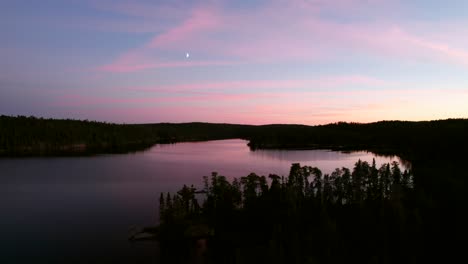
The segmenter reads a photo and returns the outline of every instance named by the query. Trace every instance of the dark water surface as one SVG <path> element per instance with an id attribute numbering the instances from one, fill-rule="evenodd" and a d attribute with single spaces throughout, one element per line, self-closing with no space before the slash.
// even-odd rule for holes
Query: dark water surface
<path id="1" fill-rule="evenodd" d="M 399 158 L 379 157 L 367 152 L 354 152 L 348 154 L 323 150 L 264 150 L 250 151 L 244 140 L 224 140 L 216 141 L 155 146 L 147 151 L 138 153 L 87 157 L 41 158 L 0 159 L 0 263 L 157 263 L 157 248 L 154 242 L 129 243 L 127 239 L 133 228 L 157 223 L 159 192 L 174 192 L 184 184 L 202 185 L 202 177 L 216 171 L 229 178 L 245 176 L 252 172 L 262 175 L 273 173 L 287 176 L 291 163 L 299 162 L 304 165 L 319 167 L 325 173 L 330 173 L 334 168 L 343 166 L 351 168 L 358 159 L 371 162 L 374 157 L 379 165 Z"/>

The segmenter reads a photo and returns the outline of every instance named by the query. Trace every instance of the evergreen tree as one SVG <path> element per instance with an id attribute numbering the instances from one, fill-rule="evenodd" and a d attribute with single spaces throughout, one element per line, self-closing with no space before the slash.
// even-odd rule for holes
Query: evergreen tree
<path id="1" fill-rule="evenodd" d="M 329 174 L 325 174 L 324 176 L 323 183 L 323 192 L 324 202 L 327 204 L 331 204 L 333 200 L 333 189 Z"/>
<path id="2" fill-rule="evenodd" d="M 342 180 L 344 192 L 344 198 L 346 202 L 346 203 L 350 203 L 352 198 L 353 192 L 353 187 L 351 181 L 351 173 L 349 169 L 344 167 L 342 169 L 343 173 L 342 176 Z"/>
<path id="3" fill-rule="evenodd" d="M 392 180 L 391 178 L 391 174 L 390 165 L 388 164 L 383 164 L 379 170 L 380 186 L 381 191 L 382 189 L 382 195 L 384 198 L 388 198 L 390 194 Z"/>
<path id="4" fill-rule="evenodd" d="M 315 167 L 313 168 L 312 169 L 312 175 L 314 176 L 313 185 L 314 192 L 316 200 L 320 203 L 322 202 L 322 174 L 321 170 Z"/>
<path id="5" fill-rule="evenodd" d="M 343 203 L 344 195 L 344 191 L 342 175 L 342 170 L 338 168 L 336 168 L 332 173 L 330 179 L 333 185 L 333 195 L 335 198 L 336 202 L 340 205 Z"/>
<path id="6" fill-rule="evenodd" d="M 378 194 L 382 192 L 379 189 L 379 172 L 376 166 L 375 158 L 373 158 L 372 167 L 371 165 L 370 172 L 367 195 L 370 199 L 374 200 L 379 199 L 380 195 Z"/>
<path id="7" fill-rule="evenodd" d="M 402 175 L 402 173 L 399 167 L 399 163 L 396 161 L 394 161 L 393 160 L 391 169 L 393 182 L 394 185 L 399 184 L 400 184 Z"/>
<path id="8" fill-rule="evenodd" d="M 160 222 L 164 221 L 165 217 L 165 213 L 166 209 L 165 210 L 166 205 L 164 200 L 164 196 L 162 192 L 160 195 L 159 202 L 159 220 Z"/>

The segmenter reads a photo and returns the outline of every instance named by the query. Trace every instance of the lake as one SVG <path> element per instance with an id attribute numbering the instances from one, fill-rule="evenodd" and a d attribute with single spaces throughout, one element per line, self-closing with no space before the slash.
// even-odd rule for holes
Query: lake
<path id="1" fill-rule="evenodd" d="M 36 158 L 0 158 L 0 208 L 1 212 L 0 225 L 0 263 L 157 263 L 157 247 L 155 242 L 130 243 L 127 239 L 134 228 L 151 225 L 158 223 L 158 201 L 160 193 L 177 191 L 184 184 L 202 185 L 202 177 L 210 175 L 213 170 L 229 178 L 245 176 L 252 172 L 262 175 L 273 173 L 287 176 L 291 163 L 301 162 L 301 164 L 319 167 L 324 173 L 329 173 L 337 167 L 352 167 L 358 159 L 371 162 L 374 157 L 378 165 L 395 160 L 399 157 L 382 157 L 366 152 L 343 153 L 324 150 L 262 150 L 250 151 L 245 140 L 221 140 L 204 142 L 157 145 L 143 152 L 82 157 Z"/>

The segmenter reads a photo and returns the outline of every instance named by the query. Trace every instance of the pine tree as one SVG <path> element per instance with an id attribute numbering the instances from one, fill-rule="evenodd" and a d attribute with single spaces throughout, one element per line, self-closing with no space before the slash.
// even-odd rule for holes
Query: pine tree
<path id="1" fill-rule="evenodd" d="M 162 222 L 164 221 L 165 217 L 165 211 L 166 205 L 164 200 L 164 196 L 162 192 L 160 195 L 159 202 L 159 221 Z"/>

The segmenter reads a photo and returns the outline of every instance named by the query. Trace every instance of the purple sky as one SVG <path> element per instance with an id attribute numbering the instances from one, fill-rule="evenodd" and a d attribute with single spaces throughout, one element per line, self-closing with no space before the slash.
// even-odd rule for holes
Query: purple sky
<path id="1" fill-rule="evenodd" d="M 409 1 L 369 0 L 178 1 L 68 0 L 47 0 L 35 1 L 9 0 L 0 2 L 0 114 L 85 119 L 115 122 L 135 123 L 200 121 L 256 124 L 279 123 L 320 124 L 339 121 L 367 122 L 392 119 L 417 120 L 468 117 L 468 0 L 448 1 L 416 0 Z"/>

